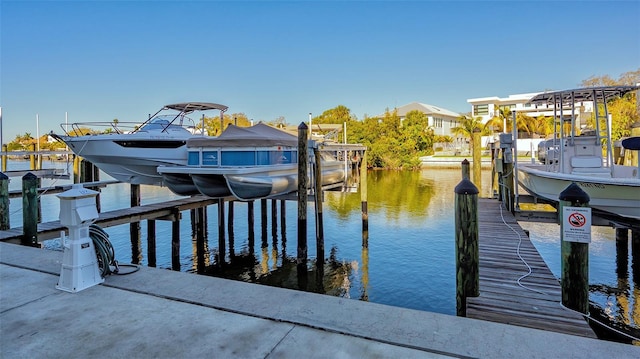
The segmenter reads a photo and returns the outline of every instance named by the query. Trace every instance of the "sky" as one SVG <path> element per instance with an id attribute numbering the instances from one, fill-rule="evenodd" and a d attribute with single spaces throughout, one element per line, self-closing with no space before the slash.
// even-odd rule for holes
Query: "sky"
<path id="1" fill-rule="evenodd" d="M 0 0 L 0 99 L 3 144 L 12 141 L 17 135 L 61 132 L 60 123 L 70 122 L 112 121 L 141 122 L 167 104 L 192 101 L 213 102 L 229 106 L 228 114 L 243 113 L 255 121 L 272 121 L 282 116 L 288 124 L 296 125 L 341 104 L 360 120 L 415 101 L 462 113 L 472 110 L 467 99 L 574 88 L 589 77 L 608 75 L 616 79 L 623 73 L 640 69 L 640 1 L 236 1 L 27 1 Z"/>

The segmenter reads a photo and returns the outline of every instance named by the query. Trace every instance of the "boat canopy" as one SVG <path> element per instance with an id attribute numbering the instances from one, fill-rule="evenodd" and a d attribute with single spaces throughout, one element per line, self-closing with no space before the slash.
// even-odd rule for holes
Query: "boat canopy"
<path id="1" fill-rule="evenodd" d="M 225 111 L 229 108 L 224 105 L 214 103 L 200 102 L 189 102 L 187 103 L 180 103 L 167 105 L 163 108 L 166 109 L 176 110 L 182 112 L 186 114 L 196 111 L 217 110 Z"/>
<path id="2" fill-rule="evenodd" d="M 629 92 L 640 89 L 640 86 L 636 85 L 637 86 L 610 86 L 590 87 L 568 90 L 548 92 L 542 93 L 532 97 L 529 103 L 536 104 L 547 104 L 552 105 L 556 103 L 570 103 L 590 101 L 599 102 L 607 101 L 613 98 L 622 96 Z"/>
<path id="3" fill-rule="evenodd" d="M 249 127 L 239 127 L 234 125 L 230 125 L 217 137 L 198 137 L 190 138 L 187 142 L 187 147 L 249 147 L 286 146 L 297 147 L 298 143 L 298 137 L 291 134 L 262 123 Z"/>

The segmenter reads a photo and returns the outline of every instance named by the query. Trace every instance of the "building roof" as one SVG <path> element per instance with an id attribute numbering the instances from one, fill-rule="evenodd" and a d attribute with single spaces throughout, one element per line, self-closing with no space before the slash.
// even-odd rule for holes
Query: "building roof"
<path id="1" fill-rule="evenodd" d="M 508 97 L 502 98 L 495 96 L 479 98 L 468 99 L 467 102 L 473 105 L 482 104 L 488 104 L 490 103 L 500 105 L 507 105 L 519 103 L 525 103 L 529 102 L 532 98 L 541 92 L 536 92 L 534 93 L 529 93 L 509 95 Z"/>
<path id="2" fill-rule="evenodd" d="M 398 116 L 405 117 L 408 112 L 415 111 L 419 111 L 427 115 L 435 115 L 451 117 L 457 118 L 461 114 L 455 112 L 432 105 L 417 102 L 413 102 L 396 108 Z M 384 117 L 384 114 L 382 114 L 375 117 Z"/>

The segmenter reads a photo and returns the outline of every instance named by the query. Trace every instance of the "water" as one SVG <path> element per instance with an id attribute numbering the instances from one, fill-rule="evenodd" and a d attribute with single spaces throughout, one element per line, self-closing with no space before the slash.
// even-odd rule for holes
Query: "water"
<path id="1" fill-rule="evenodd" d="M 368 249 L 363 247 L 360 194 L 327 192 L 324 203 L 325 273 L 321 292 L 360 300 L 446 314 L 455 315 L 455 248 L 453 190 L 460 180 L 460 170 L 428 169 L 419 172 L 373 171 L 368 172 L 368 204 L 369 216 Z M 302 284 L 296 278 L 295 261 L 297 250 L 297 203 L 292 201 L 286 202 L 286 231 L 282 233 L 279 220 L 274 233 L 271 221 L 271 203 L 269 199 L 266 229 L 261 228 L 260 200 L 255 202 L 255 243 L 251 246 L 247 225 L 247 203 L 234 204 L 235 216 L 233 246 L 227 245 L 225 256 L 226 271 L 218 270 L 217 206 L 208 207 L 208 240 L 206 258 L 209 274 L 257 283 L 297 288 Z M 626 272 L 617 268 L 615 232 L 612 228 L 593 227 L 590 249 L 590 300 L 611 320 L 636 329 L 640 328 L 640 286 L 631 269 L 632 257 L 628 256 Z M 531 231 L 531 239 L 556 277 L 560 276 L 560 255 L 559 226 L 554 224 L 521 223 L 522 227 Z M 195 242 L 192 238 L 190 213 L 185 211 L 181 223 L 180 265 L 182 271 L 196 271 Z M 156 243 L 157 268 L 171 268 L 171 221 L 156 221 Z M 122 263 L 132 263 L 132 254 L 128 224 L 106 228 L 116 252 L 116 259 Z M 117 183 L 101 190 L 102 212 L 129 207 L 129 185 Z M 142 204 L 159 202 L 179 198 L 165 188 L 141 186 Z M 315 222 L 310 201 L 308 216 L 309 271 L 315 269 Z M 42 196 L 43 222 L 58 219 L 59 201 L 56 196 Z M 21 199 L 11 199 L 11 227 L 22 225 Z M 146 220 L 141 225 L 142 251 L 141 264 L 146 265 Z M 26 169 L 29 162 L 9 161 L 9 170 Z M 318 291 L 319 286 L 311 273 L 307 289 Z M 488 193 L 489 175 L 484 171 L 482 195 Z M 65 162 L 46 162 L 45 167 L 66 168 Z M 66 183 L 70 181 L 43 180 L 43 186 Z M 10 189 L 20 189 L 20 179 L 15 177 L 10 184 Z M 58 241 L 47 241 L 46 248 L 59 248 Z M 280 216 L 280 201 L 276 208 Z"/>

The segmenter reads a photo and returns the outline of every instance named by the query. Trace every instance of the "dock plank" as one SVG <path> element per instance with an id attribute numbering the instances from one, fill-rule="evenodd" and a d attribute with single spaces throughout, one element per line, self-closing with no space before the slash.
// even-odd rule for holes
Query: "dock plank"
<path id="1" fill-rule="evenodd" d="M 532 328 L 594 338 L 595 334 L 581 314 L 564 308 L 561 304 L 561 289 L 559 281 L 552 273 L 537 250 L 511 213 L 501 208 L 501 203 L 491 199 L 479 199 L 479 251 L 480 297 L 467 298 L 467 317 Z M 531 267 L 531 274 L 523 278 L 530 270 L 520 257 Z"/>

